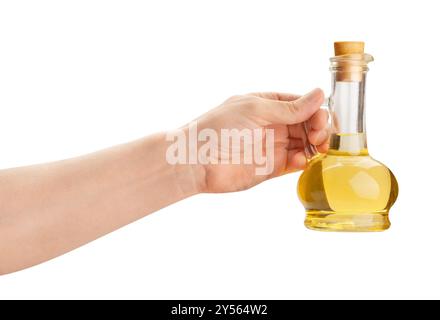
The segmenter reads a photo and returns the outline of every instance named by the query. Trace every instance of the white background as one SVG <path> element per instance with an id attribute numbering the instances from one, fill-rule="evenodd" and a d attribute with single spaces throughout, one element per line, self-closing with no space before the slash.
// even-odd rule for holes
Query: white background
<path id="1" fill-rule="evenodd" d="M 366 50 L 377 59 L 371 66 L 368 81 L 368 139 L 371 154 L 394 170 L 400 186 L 399 199 L 391 211 L 392 229 L 383 233 L 352 234 L 322 233 L 306 230 L 303 225 L 304 211 L 296 195 L 297 173 L 264 183 L 250 190 L 233 194 L 199 195 L 176 204 L 68 254 L 30 269 L 0 277 L 0 298 L 354 298 L 440 298 L 440 211 L 438 203 L 439 107 L 438 96 L 440 43 L 437 1 L 188 1 L 88 1 L 0 1 L 0 167 L 5 168 L 55 160 L 78 155 L 184 124 L 235 94 L 270 90 L 303 93 L 315 87 L 322 87 L 328 94 L 330 86 L 328 63 L 334 40 L 365 40 Z"/>

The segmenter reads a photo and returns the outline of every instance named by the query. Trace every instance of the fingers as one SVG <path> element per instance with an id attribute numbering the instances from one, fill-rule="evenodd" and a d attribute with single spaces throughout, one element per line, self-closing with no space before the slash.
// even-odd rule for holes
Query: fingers
<path id="1" fill-rule="evenodd" d="M 329 145 L 328 141 L 318 146 L 317 147 L 318 152 L 321 153 L 327 153 L 328 149 L 329 149 Z"/>
<path id="2" fill-rule="evenodd" d="M 308 139 L 310 143 L 317 146 L 322 144 L 326 142 L 328 140 L 329 136 L 329 131 L 325 128 L 321 130 L 311 130 L 308 135 Z"/>
<path id="3" fill-rule="evenodd" d="M 248 109 L 251 114 L 248 115 L 260 118 L 265 121 L 276 124 L 294 124 L 302 122 L 310 118 L 320 107 L 324 99 L 323 91 L 319 89 L 315 89 L 305 95 L 300 97 L 295 100 L 291 101 L 274 100 L 262 97 L 258 97 L 259 100 Z M 288 98 L 288 96 L 284 96 L 282 95 L 277 98 Z M 273 93 L 270 96 L 275 97 Z"/>
<path id="4" fill-rule="evenodd" d="M 329 137 L 328 122 L 328 118 L 329 116 L 327 110 L 320 109 L 313 115 L 309 121 L 309 124 L 311 129 L 308 135 L 309 142 L 317 146 L 323 144 L 327 141 Z"/>
<path id="5" fill-rule="evenodd" d="M 284 101 L 292 101 L 296 100 L 302 96 L 293 94 L 288 93 L 270 92 L 260 92 L 256 93 L 250 93 L 249 95 L 266 99 Z"/>
<path id="6" fill-rule="evenodd" d="M 286 164 L 285 171 L 284 173 L 288 173 L 293 172 L 300 170 L 304 170 L 306 168 L 307 164 L 307 159 L 305 154 L 303 148 L 299 148 L 299 149 L 296 148 L 288 151 Z M 328 151 L 329 145 L 328 143 L 325 143 L 316 147 L 320 153 L 325 153 Z"/>
<path id="7" fill-rule="evenodd" d="M 319 130 L 323 129 L 327 126 L 329 115 L 327 111 L 323 109 L 320 109 L 311 117 L 309 121 L 311 128 L 315 130 Z"/>
<path id="8" fill-rule="evenodd" d="M 291 138 L 293 139 L 289 139 L 289 144 L 288 142 L 287 148 L 288 150 L 299 149 L 304 149 L 304 144 L 302 139 L 300 138 Z"/>
<path id="9" fill-rule="evenodd" d="M 303 151 L 301 150 L 295 149 L 297 150 L 291 150 L 289 151 L 287 156 L 286 171 L 289 172 L 300 170 L 302 170 L 306 167 L 307 163 L 307 160 L 305 155 Z"/>
<path id="10" fill-rule="evenodd" d="M 330 135 L 330 131 L 327 125 L 322 129 L 318 130 L 313 130 L 313 129 L 309 131 L 307 139 L 312 144 L 318 146 L 322 144 L 327 143 Z M 288 129 L 289 139 L 294 140 L 298 139 L 302 139 L 304 136 L 304 130 L 302 126 L 300 125 L 288 125 Z"/>
<path id="11" fill-rule="evenodd" d="M 289 104 L 288 107 L 291 112 L 294 116 L 294 123 L 299 123 L 308 120 L 320 107 L 324 100 L 324 95 L 321 89 L 317 88 L 303 96 L 294 101 L 286 102 L 284 103 Z"/>
<path id="12" fill-rule="evenodd" d="M 304 150 L 304 144 L 302 139 L 298 138 L 290 138 L 286 148 L 288 150 L 293 150 L 297 149 L 300 150 Z M 325 140 L 324 138 L 322 142 L 315 144 L 315 145 L 320 153 L 326 153 L 329 147 L 328 135 L 326 135 Z"/>

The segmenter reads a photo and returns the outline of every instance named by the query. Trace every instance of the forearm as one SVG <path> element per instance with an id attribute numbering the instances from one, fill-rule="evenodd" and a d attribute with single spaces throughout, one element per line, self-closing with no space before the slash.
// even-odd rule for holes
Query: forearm
<path id="1" fill-rule="evenodd" d="M 172 203 L 197 193 L 202 176 L 196 167 L 181 165 L 169 165 L 166 161 L 165 156 L 167 145 L 164 134 L 158 134 L 143 139 L 77 158 L 33 166 L 0 171 L 0 274 L 15 271 L 47 260 L 71 250 Z"/>

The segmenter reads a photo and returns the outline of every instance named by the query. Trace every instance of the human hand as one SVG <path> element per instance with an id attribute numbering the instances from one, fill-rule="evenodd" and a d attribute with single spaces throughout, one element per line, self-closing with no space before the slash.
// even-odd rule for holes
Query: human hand
<path id="1" fill-rule="evenodd" d="M 303 140 L 307 139 L 312 144 L 316 146 L 319 152 L 326 152 L 328 148 L 328 139 L 329 133 L 327 127 L 328 113 L 320 108 L 324 98 L 322 90 L 316 89 L 303 96 L 278 93 L 256 93 L 232 97 L 216 108 L 195 120 L 199 134 L 204 129 L 208 129 L 217 133 L 219 137 L 218 142 L 222 139 L 221 134 L 226 129 L 249 130 L 262 129 L 263 155 L 273 154 L 272 170 L 264 174 L 256 174 L 257 163 L 244 163 L 244 144 L 251 144 L 255 147 L 255 140 L 241 141 L 241 148 L 225 147 L 219 143 L 215 151 L 210 156 L 215 159 L 206 164 L 197 164 L 198 176 L 204 176 L 198 191 L 212 193 L 229 192 L 247 189 L 267 179 L 305 168 L 307 161 L 304 151 L 304 145 Z M 264 141 L 267 135 L 267 129 L 273 129 L 273 147 L 269 151 Z M 311 129 L 305 139 L 303 125 L 303 121 L 308 121 Z M 234 157 L 240 158 L 240 163 L 231 163 Z M 184 129 L 189 132 L 190 124 Z M 198 146 L 200 150 L 200 141 Z"/>

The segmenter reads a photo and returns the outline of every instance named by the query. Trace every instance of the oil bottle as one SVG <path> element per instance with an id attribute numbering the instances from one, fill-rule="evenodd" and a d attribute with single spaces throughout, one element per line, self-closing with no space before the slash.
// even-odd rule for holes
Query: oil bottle
<path id="1" fill-rule="evenodd" d="M 331 126 L 331 133 L 328 154 L 318 154 L 314 148 L 309 145 L 309 153 L 311 157 L 306 168 L 299 179 L 297 189 L 299 198 L 306 210 L 305 226 L 311 229 L 325 231 L 350 231 L 354 232 L 369 231 L 381 231 L 390 228 L 389 210 L 396 200 L 398 192 L 398 184 L 392 172 L 384 165 L 370 156 L 367 147 L 365 115 L 365 88 L 368 63 L 374 60 L 371 55 L 364 53 L 364 42 L 335 42 L 335 56 L 330 59 L 330 69 L 332 77 L 332 93 L 328 100 Z"/>

